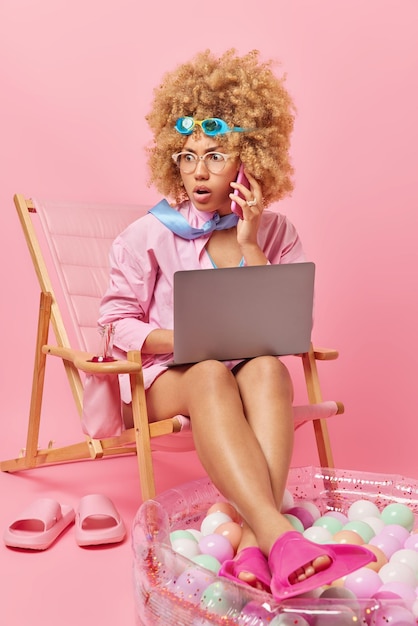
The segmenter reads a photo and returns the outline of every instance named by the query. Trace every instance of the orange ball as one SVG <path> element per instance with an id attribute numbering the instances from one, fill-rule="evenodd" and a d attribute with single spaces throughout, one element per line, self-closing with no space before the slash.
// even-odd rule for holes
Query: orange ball
<path id="1" fill-rule="evenodd" d="M 367 563 L 366 567 L 375 571 L 379 572 L 380 568 L 388 562 L 388 559 L 382 550 L 378 547 L 373 545 L 366 544 L 363 546 L 375 555 L 377 560 L 373 562 Z"/>
<path id="2" fill-rule="evenodd" d="M 216 502 L 208 509 L 207 514 L 208 515 L 215 512 L 221 512 L 229 516 L 234 522 L 239 523 L 241 519 L 239 514 L 233 505 L 228 502 L 219 501 Z"/>
<path id="3" fill-rule="evenodd" d="M 215 529 L 215 533 L 223 535 L 231 544 L 233 548 L 235 553 L 236 553 L 240 543 L 242 535 L 242 528 L 238 523 L 234 522 L 224 522 Z"/>
<path id="4" fill-rule="evenodd" d="M 346 544 L 363 545 L 364 541 L 361 536 L 357 533 L 353 531 L 349 530 L 341 530 L 333 535 L 333 539 L 335 543 L 342 544 Z"/>

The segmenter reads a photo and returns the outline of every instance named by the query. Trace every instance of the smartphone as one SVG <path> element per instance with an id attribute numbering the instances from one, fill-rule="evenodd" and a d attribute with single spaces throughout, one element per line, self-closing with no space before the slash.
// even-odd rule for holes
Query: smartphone
<path id="1" fill-rule="evenodd" d="M 242 163 L 238 172 L 238 174 L 235 182 L 243 184 L 247 189 L 250 189 L 250 184 L 247 178 L 244 173 L 244 167 Z M 243 216 L 242 209 L 239 204 L 232 200 L 231 204 L 231 208 L 232 212 L 238 215 L 242 220 Z M 239 195 L 242 199 L 243 197 L 242 195 L 237 188 L 233 191 L 234 195 Z"/>

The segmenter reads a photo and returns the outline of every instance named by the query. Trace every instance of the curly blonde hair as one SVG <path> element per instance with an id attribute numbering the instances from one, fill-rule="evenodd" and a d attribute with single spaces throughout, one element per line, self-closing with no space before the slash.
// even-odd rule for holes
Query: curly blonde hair
<path id="1" fill-rule="evenodd" d="M 237 126 L 254 130 L 247 132 L 234 132 L 216 136 L 217 141 L 229 152 L 237 155 L 251 174 L 256 178 L 261 186 L 265 206 L 288 195 L 293 189 L 292 177 L 293 171 L 289 156 L 290 139 L 294 121 L 294 106 L 291 98 L 284 86 L 284 78 L 278 78 L 271 69 L 272 62 L 259 62 L 259 51 L 254 50 L 239 58 L 234 49 L 230 49 L 218 58 L 208 50 L 199 53 L 191 60 L 165 75 L 160 86 L 155 89 L 152 109 L 146 118 L 154 136 L 153 145 L 148 148 L 149 183 L 154 184 L 161 193 L 179 202 L 186 198 L 179 171 L 171 157 L 174 153 L 182 150 L 187 137 L 178 133 L 174 128 L 177 119 L 186 116 L 202 119 L 216 117 L 223 119 L 230 127 Z M 199 126 L 193 132 L 202 132 Z"/>

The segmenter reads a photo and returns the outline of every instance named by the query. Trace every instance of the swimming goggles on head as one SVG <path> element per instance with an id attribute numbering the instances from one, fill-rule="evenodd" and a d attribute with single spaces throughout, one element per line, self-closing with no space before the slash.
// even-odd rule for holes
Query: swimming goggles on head
<path id="1" fill-rule="evenodd" d="M 208 136 L 222 135 L 231 132 L 247 132 L 251 129 L 247 129 L 235 126 L 231 128 L 225 121 L 219 118 L 207 118 L 203 120 L 196 120 L 192 117 L 186 116 L 178 119 L 174 127 L 182 135 L 191 135 L 196 125 L 199 125 L 204 133 Z"/>

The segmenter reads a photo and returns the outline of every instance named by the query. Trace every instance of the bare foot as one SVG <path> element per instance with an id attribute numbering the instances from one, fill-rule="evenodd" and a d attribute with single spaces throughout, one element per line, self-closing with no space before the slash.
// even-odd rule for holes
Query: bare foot
<path id="1" fill-rule="evenodd" d="M 331 563 L 331 559 L 325 555 L 317 558 L 310 563 L 307 563 L 304 567 L 299 569 L 289 576 L 289 580 L 290 584 L 301 582 L 321 571 L 327 569 Z M 239 573 L 238 578 L 247 584 L 257 589 L 263 590 L 265 587 L 257 578 L 255 574 L 249 571 L 243 571 Z"/>
<path id="2" fill-rule="evenodd" d="M 256 575 L 250 572 L 244 571 L 243 571 L 239 573 L 238 578 L 243 582 L 258 590 L 265 590 L 265 585 L 257 579 Z"/>
<path id="3" fill-rule="evenodd" d="M 303 581 L 317 573 L 326 569 L 331 565 L 331 559 L 326 555 L 318 557 L 311 562 L 306 564 L 304 567 L 299 569 L 289 576 L 289 583 L 294 584 Z"/>

